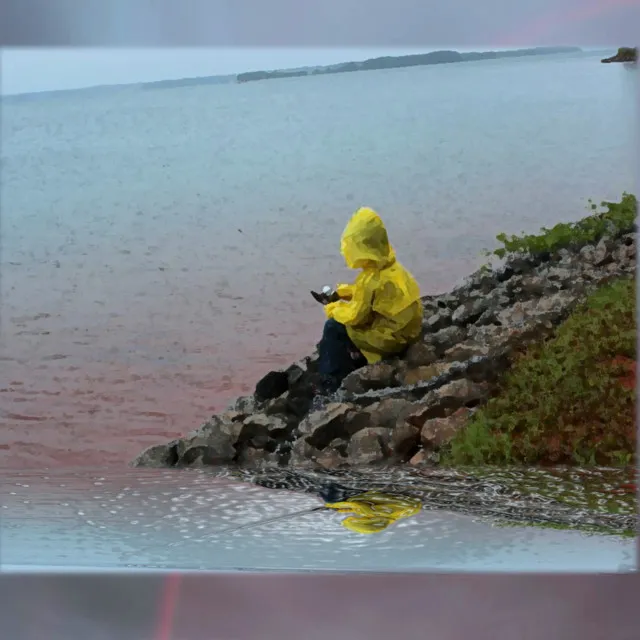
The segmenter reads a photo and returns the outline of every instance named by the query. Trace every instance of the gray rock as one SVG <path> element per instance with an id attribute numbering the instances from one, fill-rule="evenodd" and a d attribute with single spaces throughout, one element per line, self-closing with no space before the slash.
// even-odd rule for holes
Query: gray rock
<path id="1" fill-rule="evenodd" d="M 447 308 L 442 309 L 438 308 L 438 311 L 425 317 L 423 324 L 424 331 L 428 333 L 434 333 L 451 325 L 452 321 L 452 311 Z"/>
<path id="2" fill-rule="evenodd" d="M 451 362 L 437 362 L 427 366 L 423 366 L 409 369 L 402 375 L 402 385 L 414 385 L 419 383 L 428 381 L 447 372 L 451 367 Z"/>
<path id="3" fill-rule="evenodd" d="M 599 267 L 609 263 L 613 260 L 612 251 L 613 247 L 615 246 L 611 239 L 607 237 L 603 237 L 597 244 L 594 251 L 593 260 L 594 266 Z"/>
<path id="4" fill-rule="evenodd" d="M 243 424 L 238 422 L 230 423 L 224 422 L 219 417 L 214 417 L 197 429 L 192 431 L 185 437 L 180 439 L 177 444 L 178 466 L 203 466 L 232 463 L 237 453 L 235 446 L 243 429 Z"/>
<path id="5" fill-rule="evenodd" d="M 451 318 L 453 323 L 458 325 L 465 326 L 476 321 L 484 312 L 488 308 L 489 302 L 485 296 L 462 304 L 457 307 L 453 313 Z"/>
<path id="6" fill-rule="evenodd" d="M 291 430 L 288 423 L 280 416 L 259 413 L 247 417 L 242 424 L 242 428 L 238 437 L 238 441 L 256 448 L 263 448 L 272 440 L 280 440 L 285 439 Z"/>
<path id="7" fill-rule="evenodd" d="M 420 433 L 420 438 L 422 445 L 425 450 L 430 450 L 437 451 L 450 442 L 467 424 L 470 413 L 469 409 L 465 408 L 461 408 L 450 416 L 443 418 L 433 418 L 426 421 L 423 426 Z"/>
<path id="8" fill-rule="evenodd" d="M 396 386 L 396 380 L 397 366 L 384 362 L 381 362 L 365 366 L 349 374 L 343 381 L 341 387 L 345 390 L 352 393 L 363 393 L 369 390 L 381 389 Z"/>
<path id="9" fill-rule="evenodd" d="M 390 447 L 394 455 L 401 460 L 406 460 L 418 447 L 420 440 L 420 429 L 416 426 L 403 421 L 391 432 Z"/>
<path id="10" fill-rule="evenodd" d="M 173 467 L 177 464 L 178 460 L 177 448 L 178 440 L 173 441 L 163 444 L 152 445 L 140 453 L 131 463 L 131 467 L 166 468 Z"/>
<path id="11" fill-rule="evenodd" d="M 422 341 L 419 341 L 410 346 L 405 355 L 405 359 L 408 367 L 415 368 L 413 367 L 427 366 L 433 364 L 438 358 L 436 351 L 432 345 L 429 345 Z"/>
<path id="12" fill-rule="evenodd" d="M 430 341 L 438 350 L 443 352 L 460 342 L 464 340 L 467 334 L 464 328 L 455 326 L 452 326 L 441 330 L 431 336 L 430 337 Z"/>
<path id="13" fill-rule="evenodd" d="M 241 396 L 229 404 L 228 409 L 247 415 L 249 415 L 259 410 L 261 404 L 254 396 Z"/>
<path id="14" fill-rule="evenodd" d="M 362 412 L 367 418 L 365 427 L 378 428 L 376 427 L 392 429 L 396 426 L 397 422 L 414 410 L 415 406 L 413 402 L 404 399 L 386 398 L 378 402 L 373 404 L 365 408 Z"/>
<path id="15" fill-rule="evenodd" d="M 369 464 L 383 461 L 390 457 L 391 453 L 389 445 L 391 437 L 389 429 L 381 428 L 367 428 L 358 432 L 351 438 L 348 448 L 348 457 L 351 464 Z"/>
<path id="16" fill-rule="evenodd" d="M 421 429 L 426 421 L 435 418 L 444 418 L 461 408 L 475 406 L 487 399 L 489 392 L 489 386 L 485 383 L 475 383 L 466 379 L 462 379 L 453 381 L 434 391 L 429 393 L 420 404 L 421 406 L 406 417 L 406 422 Z"/>
<path id="17" fill-rule="evenodd" d="M 300 424 L 298 427 L 299 434 L 314 448 L 320 450 L 327 446 L 333 440 L 337 438 L 348 438 L 351 434 L 348 428 L 348 418 L 354 411 L 354 405 L 345 403 L 331 403 L 319 411 L 310 413 Z"/>
<path id="18" fill-rule="evenodd" d="M 447 362 L 465 361 L 475 356 L 485 356 L 489 354 L 490 349 L 487 344 L 483 344 L 474 340 L 468 340 L 449 349 L 445 352 L 444 357 Z"/>
<path id="19" fill-rule="evenodd" d="M 285 458 L 280 452 L 269 452 L 262 449 L 258 449 L 251 447 L 245 447 L 238 456 L 238 464 L 250 467 L 258 467 L 271 466 L 275 467 L 283 465 Z"/>
<path id="20" fill-rule="evenodd" d="M 595 264 L 596 260 L 596 250 L 595 246 L 591 245 L 585 245 L 580 249 L 579 253 L 579 257 L 582 262 L 587 265 L 591 265 Z"/>

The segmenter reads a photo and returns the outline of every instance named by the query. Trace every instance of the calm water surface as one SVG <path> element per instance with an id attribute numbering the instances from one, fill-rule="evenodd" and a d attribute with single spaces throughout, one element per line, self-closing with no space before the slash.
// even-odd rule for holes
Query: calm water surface
<path id="1" fill-rule="evenodd" d="M 597 56 L 578 56 L 492 61 L 222 86 L 155 90 L 125 89 L 97 95 L 72 94 L 25 102 L 7 102 L 2 108 L 2 367 L 0 371 L 0 465 L 6 469 L 120 465 L 151 443 L 189 430 L 234 396 L 249 391 L 260 375 L 309 351 L 323 321 L 307 290 L 348 276 L 338 252 L 340 233 L 349 214 L 364 203 L 380 209 L 402 261 L 416 274 L 425 293 L 446 289 L 480 262 L 479 253 L 502 230 L 517 232 L 583 216 L 586 198 L 616 197 L 633 187 L 633 113 L 636 75 L 619 66 L 600 65 Z"/>
<path id="2" fill-rule="evenodd" d="M 357 534 L 340 526 L 341 514 L 326 512 L 309 513 L 226 533 L 229 529 L 322 505 L 317 497 L 286 491 L 277 491 L 204 473 L 143 470 L 119 472 L 55 472 L 45 477 L 39 473 L 4 474 L 0 519 L 1 567 L 3 571 L 140 569 L 303 571 L 412 571 L 435 570 L 460 571 L 632 571 L 635 566 L 635 540 L 567 531 L 519 527 L 494 527 L 488 522 L 449 512 L 427 509 L 374 535 Z"/>

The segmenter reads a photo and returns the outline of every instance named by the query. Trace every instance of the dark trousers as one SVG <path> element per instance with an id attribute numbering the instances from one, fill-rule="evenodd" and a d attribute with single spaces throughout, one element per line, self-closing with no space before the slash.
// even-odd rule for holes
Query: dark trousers
<path id="1" fill-rule="evenodd" d="M 333 319 L 329 319 L 325 323 L 322 338 L 318 346 L 319 355 L 318 368 L 319 373 L 340 380 L 353 371 L 367 363 L 363 355 L 354 360 L 351 353 L 360 353 L 349 337 L 345 326 Z"/>

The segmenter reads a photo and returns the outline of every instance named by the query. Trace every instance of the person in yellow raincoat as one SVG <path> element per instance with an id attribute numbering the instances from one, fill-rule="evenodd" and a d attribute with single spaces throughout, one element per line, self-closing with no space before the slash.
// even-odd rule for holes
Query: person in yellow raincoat
<path id="1" fill-rule="evenodd" d="M 345 376 L 355 369 L 401 353 L 421 336 L 423 311 L 418 284 L 412 275 L 397 260 L 394 250 L 389 241 L 384 223 L 375 211 L 367 207 L 358 209 L 348 223 L 341 237 L 341 253 L 348 267 L 361 270 L 354 283 L 337 285 L 336 292 L 340 299 L 325 306 L 327 319 L 318 348 L 319 354 L 318 370 L 322 377 L 324 391 L 331 393 L 337 389 Z"/>

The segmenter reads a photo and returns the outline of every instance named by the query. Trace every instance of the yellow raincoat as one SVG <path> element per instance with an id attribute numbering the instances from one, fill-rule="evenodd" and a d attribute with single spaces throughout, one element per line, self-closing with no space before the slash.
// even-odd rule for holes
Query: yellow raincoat
<path id="1" fill-rule="evenodd" d="M 342 502 L 330 503 L 325 503 L 325 506 L 338 512 L 354 514 L 349 516 L 342 521 L 342 525 L 352 531 L 363 534 L 371 534 L 379 532 L 398 520 L 415 515 L 421 510 L 421 502 L 413 498 L 389 495 L 371 491 L 354 497 Z"/>
<path id="2" fill-rule="evenodd" d="M 395 253 L 389 242 L 385 226 L 376 212 L 369 208 L 360 208 L 353 216 L 345 228 L 341 240 L 341 252 L 349 268 L 362 270 L 352 285 L 338 285 L 336 290 L 341 300 L 325 306 L 326 315 L 345 325 L 350 339 L 371 364 L 402 351 L 420 337 L 423 312 L 419 287 L 412 275 L 396 260 Z"/>

